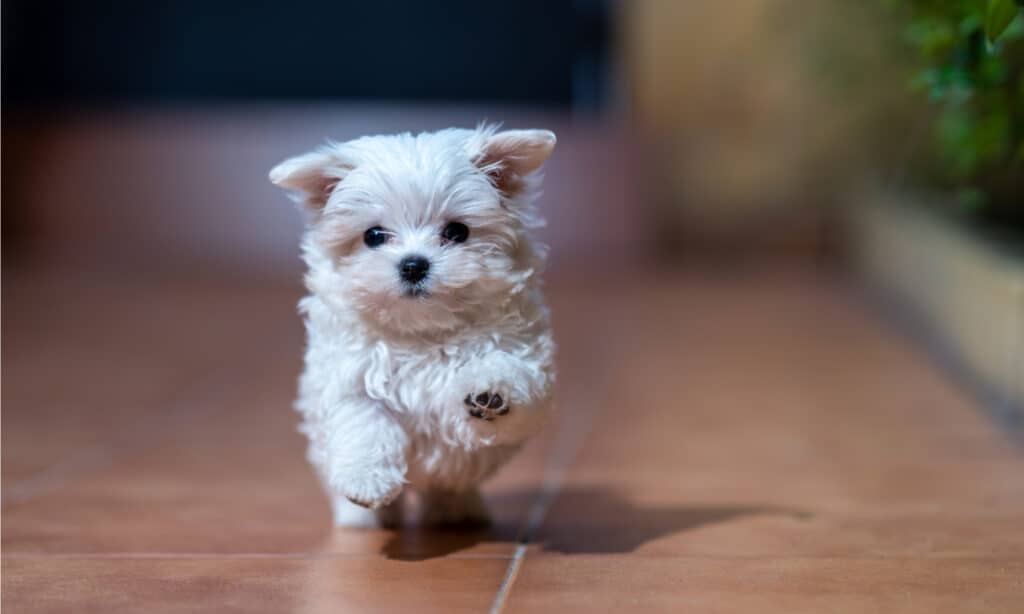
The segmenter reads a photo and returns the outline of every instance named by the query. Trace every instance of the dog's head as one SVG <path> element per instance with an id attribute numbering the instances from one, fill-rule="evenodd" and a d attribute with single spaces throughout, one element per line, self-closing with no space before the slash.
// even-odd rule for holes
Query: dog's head
<path id="1" fill-rule="evenodd" d="M 544 249 L 531 240 L 531 230 L 541 224 L 533 205 L 536 172 L 552 152 L 556 136 L 547 130 L 498 131 L 490 125 L 474 130 L 450 129 L 434 133 L 366 137 L 343 143 L 331 143 L 311 153 L 286 160 L 270 172 L 271 181 L 288 190 L 312 213 L 304 247 L 308 287 L 332 308 L 353 308 L 371 323 L 403 334 L 453 330 L 495 313 L 516 294 L 527 289 L 544 261 Z"/>

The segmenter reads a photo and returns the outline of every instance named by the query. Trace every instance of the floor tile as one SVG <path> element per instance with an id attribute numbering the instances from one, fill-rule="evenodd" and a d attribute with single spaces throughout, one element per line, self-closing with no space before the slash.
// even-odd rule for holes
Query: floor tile
<path id="1" fill-rule="evenodd" d="M 205 611 L 484 611 L 496 601 L 507 611 L 907 611 L 1013 611 L 1024 599 L 1024 478 L 1024 454 L 929 359 L 876 319 L 848 289 L 818 275 L 674 275 L 647 273 L 592 282 L 564 278 L 549 289 L 559 344 L 559 411 L 551 424 L 483 489 L 496 523 L 484 531 L 333 530 L 325 498 L 307 462 L 292 403 L 302 344 L 293 289 L 162 283 L 142 287 L 78 284 L 78 305 L 57 304 L 53 287 L 33 288 L 4 313 L 5 360 L 3 446 L 4 484 L 3 605 L 20 611 Z"/>
<path id="2" fill-rule="evenodd" d="M 1024 600 L 1024 533 L 1018 525 L 1024 514 L 1024 455 L 961 391 L 950 385 L 926 358 L 868 315 L 845 290 L 814 279 L 736 286 L 698 279 L 646 290 L 645 299 L 620 306 L 624 343 L 613 375 L 601 394 L 605 401 L 537 528 L 507 594 L 507 611 L 904 611 L 1015 611 Z"/>
<path id="3" fill-rule="evenodd" d="M 731 613 L 736 612 L 861 614 L 865 612 L 940 614 L 973 612 L 991 614 L 1019 612 L 1024 594 L 1024 562 L 1019 560 L 979 559 L 918 560 L 914 559 L 688 558 L 657 558 L 624 556 L 548 556 L 527 558 L 506 601 L 503 612 L 646 612 Z"/>
<path id="4" fill-rule="evenodd" d="M 203 401 L 222 393 L 224 384 L 245 374 L 250 351 L 261 342 L 288 348 L 298 358 L 301 328 L 290 318 L 298 294 L 292 287 L 240 288 L 168 283 L 125 284 L 99 280 L 46 276 L 8 279 L 5 272 L 5 284 L 16 299 L 4 302 L 4 376 L 3 483 L 5 504 L 22 499 L 37 490 L 38 483 L 73 474 L 124 447 L 136 445 L 152 434 L 165 435 L 164 424 L 190 416 Z M 252 330 L 268 331 L 272 339 L 253 338 Z"/>
<path id="5" fill-rule="evenodd" d="M 83 613 L 151 612 L 271 613 L 292 612 L 315 614 L 358 612 L 486 612 L 502 580 L 508 562 L 503 559 L 437 559 L 429 561 L 405 562 L 373 557 L 346 558 L 234 559 L 117 559 L 5 558 L 3 565 L 3 604 L 6 611 L 24 613 L 72 612 Z"/>
<path id="6" fill-rule="evenodd" d="M 734 287 L 696 281 L 650 291 L 649 298 L 624 307 L 628 333 L 605 403 L 534 538 L 551 551 L 575 553 L 695 554 L 753 556 L 983 555 L 994 552 L 1024 557 L 1024 533 L 1014 529 L 1014 519 L 1024 517 L 1024 485 L 1021 451 L 915 351 L 860 311 L 849 309 L 851 298 L 843 289 L 812 280 L 748 286 L 743 303 L 734 302 Z"/>

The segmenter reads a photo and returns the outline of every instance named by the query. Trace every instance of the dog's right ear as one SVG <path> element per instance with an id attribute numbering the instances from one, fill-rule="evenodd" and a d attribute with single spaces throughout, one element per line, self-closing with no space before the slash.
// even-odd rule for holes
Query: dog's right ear
<path id="1" fill-rule="evenodd" d="M 337 184 L 352 170 L 336 153 L 328 148 L 324 148 L 285 160 L 270 170 L 269 177 L 272 183 L 289 191 L 292 198 L 311 211 L 321 211 Z"/>
<path id="2" fill-rule="evenodd" d="M 556 142 L 555 134 L 549 130 L 534 129 L 530 130 L 507 130 L 490 134 L 483 143 L 482 150 L 475 158 L 476 164 L 485 170 L 496 187 L 506 195 L 514 194 L 523 187 L 525 177 L 537 171 L 553 152 Z M 486 126 L 477 130 L 488 130 Z"/>

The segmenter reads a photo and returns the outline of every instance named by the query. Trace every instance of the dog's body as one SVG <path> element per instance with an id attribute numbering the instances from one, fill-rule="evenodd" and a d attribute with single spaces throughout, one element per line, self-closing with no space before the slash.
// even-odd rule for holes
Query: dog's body
<path id="1" fill-rule="evenodd" d="M 370 137 L 325 148 L 282 163 L 271 172 L 272 181 L 296 193 L 314 214 L 303 244 L 310 294 L 299 304 L 307 325 L 308 345 L 296 408 L 303 414 L 302 430 L 310 439 L 309 456 L 333 502 L 338 525 L 399 522 L 401 498 L 406 486 L 422 495 L 428 523 L 483 521 L 487 516 L 475 487 L 518 450 L 521 443 L 541 426 L 551 408 L 554 345 L 538 279 L 546 251 L 531 235 L 540 222 L 534 207 L 535 172 L 552 151 L 555 136 L 546 131 L 506 131 L 483 127 L 473 130 L 448 130 L 431 134 Z"/>

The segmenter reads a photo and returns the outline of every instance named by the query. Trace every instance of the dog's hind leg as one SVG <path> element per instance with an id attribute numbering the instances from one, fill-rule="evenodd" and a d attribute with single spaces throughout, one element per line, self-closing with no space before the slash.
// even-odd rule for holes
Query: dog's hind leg
<path id="1" fill-rule="evenodd" d="M 396 528 L 401 526 L 404 516 L 404 493 L 390 503 L 377 509 L 370 509 L 356 504 L 343 496 L 332 496 L 332 503 L 333 517 L 335 526 L 345 528 Z"/>

